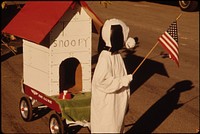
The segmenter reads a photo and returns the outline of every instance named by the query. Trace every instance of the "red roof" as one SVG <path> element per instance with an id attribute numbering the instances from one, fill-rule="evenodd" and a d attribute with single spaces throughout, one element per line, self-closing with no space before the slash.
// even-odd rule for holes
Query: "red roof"
<path id="1" fill-rule="evenodd" d="M 56 2 L 58 1 L 53 1 L 45 2 L 47 1 L 42 2 L 36 1 L 28 1 L 20 11 L 10 22 L 2 31 L 2 32 L 12 34 L 19 37 L 36 43 L 39 44 L 46 36 L 68 9 L 71 7 L 73 8 L 74 4 L 78 4 L 78 2 L 68 1 L 62 1 Z M 101 20 L 100 20 L 84 1 L 79 1 L 81 5 L 92 19 L 95 27 L 98 32 L 102 24 Z"/>

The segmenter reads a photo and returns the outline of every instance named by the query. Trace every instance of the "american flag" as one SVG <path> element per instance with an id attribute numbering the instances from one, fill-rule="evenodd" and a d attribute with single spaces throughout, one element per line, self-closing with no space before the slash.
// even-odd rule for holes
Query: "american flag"
<path id="1" fill-rule="evenodd" d="M 179 55 L 178 40 L 177 24 L 177 21 L 174 21 L 169 27 L 158 39 L 158 40 L 166 50 L 169 54 L 169 58 L 175 61 L 175 62 L 178 66 L 179 68 Z"/>

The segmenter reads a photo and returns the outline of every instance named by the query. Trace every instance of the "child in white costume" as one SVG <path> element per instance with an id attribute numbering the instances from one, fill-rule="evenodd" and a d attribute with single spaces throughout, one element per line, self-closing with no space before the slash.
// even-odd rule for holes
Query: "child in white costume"
<path id="1" fill-rule="evenodd" d="M 121 56 L 118 52 L 124 45 L 129 48 L 133 48 L 136 43 L 134 39 L 127 36 L 129 32 L 129 27 L 127 27 L 125 23 L 120 20 L 116 19 L 110 19 L 105 22 L 102 29 L 102 38 L 105 43 L 104 50 L 102 50 L 99 56 L 98 62 L 95 69 L 92 82 L 92 87 L 91 110 L 91 133 L 119 133 L 123 132 L 123 127 L 124 117 L 127 109 L 128 101 L 130 95 L 130 91 L 129 84 L 132 79 L 132 74 L 127 75 L 127 72 L 125 67 L 124 62 Z"/>

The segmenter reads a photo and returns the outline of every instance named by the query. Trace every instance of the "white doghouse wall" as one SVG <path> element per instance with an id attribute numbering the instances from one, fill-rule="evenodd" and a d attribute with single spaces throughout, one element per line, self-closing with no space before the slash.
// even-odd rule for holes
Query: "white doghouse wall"
<path id="1" fill-rule="evenodd" d="M 59 67 L 62 61 L 66 60 L 68 58 L 74 58 L 78 59 L 81 65 L 82 69 L 82 82 L 83 92 L 91 91 L 91 59 L 92 53 L 91 55 L 92 25 L 92 21 L 91 19 L 84 10 L 84 9 L 77 4 L 74 9 L 69 8 L 69 9 L 50 32 L 50 42 L 51 44 L 49 48 L 34 43 L 26 40 L 24 40 L 23 45 L 24 67 L 24 84 L 28 85 L 37 90 L 45 94 L 50 96 L 59 94 Z"/>
<path id="2" fill-rule="evenodd" d="M 49 87 L 49 67 L 50 69 L 49 62 L 49 49 L 45 47 L 35 43 L 25 40 L 23 40 L 23 74 L 24 84 L 25 84 L 33 88 L 46 94 L 50 94 L 48 93 Z"/>

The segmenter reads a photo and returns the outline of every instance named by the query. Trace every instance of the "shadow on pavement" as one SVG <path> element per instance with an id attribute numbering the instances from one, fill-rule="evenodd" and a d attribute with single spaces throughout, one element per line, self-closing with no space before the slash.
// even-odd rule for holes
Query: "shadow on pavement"
<path id="1" fill-rule="evenodd" d="M 76 125 L 78 126 L 65 127 L 66 130 L 65 131 L 70 134 L 77 134 L 80 130 L 82 127 L 83 126 Z"/>
<path id="2" fill-rule="evenodd" d="M 178 109 L 184 105 L 186 103 L 182 103 L 178 104 L 178 103 L 180 96 L 181 93 L 192 89 L 194 87 L 192 82 L 189 80 L 183 80 L 185 81 L 181 81 L 172 86 L 171 88 L 167 90 L 166 94 L 161 98 L 144 113 L 134 124 L 133 127 L 126 132 L 127 134 L 138 133 L 151 133 L 168 117 L 174 110 Z"/>
<path id="3" fill-rule="evenodd" d="M 48 114 L 51 110 L 51 109 L 47 107 L 48 108 L 39 108 L 35 107 L 34 109 L 33 107 L 33 117 L 31 121 L 33 121 L 39 119 Z"/>
<path id="4" fill-rule="evenodd" d="M 169 77 L 169 76 L 163 64 L 161 63 L 147 58 L 142 65 L 133 76 L 133 80 L 130 84 L 131 95 L 133 93 L 142 85 L 150 78 L 156 73 L 164 76 Z M 131 54 L 135 52 L 133 52 L 129 51 L 125 59 L 124 60 L 125 65 L 127 70 L 127 73 L 130 74 L 134 71 L 144 58 L 144 57 L 137 56 L 133 54 Z"/>

